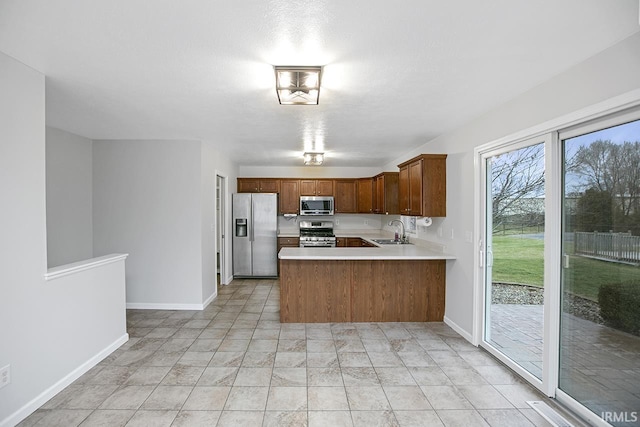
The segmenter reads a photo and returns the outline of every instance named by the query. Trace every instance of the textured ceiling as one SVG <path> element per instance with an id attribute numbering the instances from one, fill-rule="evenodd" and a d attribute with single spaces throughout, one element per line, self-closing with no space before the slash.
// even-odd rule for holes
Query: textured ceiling
<path id="1" fill-rule="evenodd" d="M 241 165 L 301 165 L 301 152 L 313 148 L 327 152 L 326 166 L 379 166 L 517 96 L 638 31 L 638 0 L 460 0 L 456 1 L 410 0 L 391 2 L 387 0 L 237 0 L 224 2 L 208 0 L 0 0 L 0 50 L 47 75 L 47 124 L 94 139 L 189 139 L 211 141 Z M 273 65 L 324 65 L 319 106 L 280 106 L 275 91 Z"/>

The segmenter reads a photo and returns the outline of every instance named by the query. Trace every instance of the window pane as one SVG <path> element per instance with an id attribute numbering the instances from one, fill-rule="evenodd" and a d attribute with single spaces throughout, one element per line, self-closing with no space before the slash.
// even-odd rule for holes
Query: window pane
<path id="1" fill-rule="evenodd" d="M 640 408 L 640 266 L 640 162 L 640 120 L 564 140 L 563 253 L 562 295 L 559 388 L 613 425 L 637 425 L 638 419 L 630 421 Z"/>
<path id="2" fill-rule="evenodd" d="M 544 196 L 544 144 L 540 143 L 487 158 L 488 206 L 491 210 L 487 226 L 487 251 L 489 260 L 485 287 L 487 306 L 485 310 L 486 321 L 485 340 L 509 358 L 538 378 L 542 378 L 543 326 L 544 228 L 545 209 Z"/>

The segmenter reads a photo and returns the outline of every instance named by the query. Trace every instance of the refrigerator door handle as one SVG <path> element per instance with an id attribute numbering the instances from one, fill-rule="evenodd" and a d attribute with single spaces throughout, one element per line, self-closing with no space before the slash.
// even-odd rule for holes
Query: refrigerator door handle
<path id="1" fill-rule="evenodd" d="M 250 223 L 249 235 L 249 239 L 252 243 L 254 240 L 254 216 L 253 201 L 250 205 L 250 210 L 251 216 L 250 214 L 250 219 L 249 223 Z"/>

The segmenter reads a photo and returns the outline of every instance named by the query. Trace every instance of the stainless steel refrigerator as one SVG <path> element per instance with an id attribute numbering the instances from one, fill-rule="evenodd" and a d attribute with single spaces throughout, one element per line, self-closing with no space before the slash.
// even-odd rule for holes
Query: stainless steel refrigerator
<path id="1" fill-rule="evenodd" d="M 232 205 L 233 213 L 232 217 L 233 231 L 233 271 L 234 277 L 277 277 L 277 194 L 269 193 L 235 193 L 233 197 Z"/>

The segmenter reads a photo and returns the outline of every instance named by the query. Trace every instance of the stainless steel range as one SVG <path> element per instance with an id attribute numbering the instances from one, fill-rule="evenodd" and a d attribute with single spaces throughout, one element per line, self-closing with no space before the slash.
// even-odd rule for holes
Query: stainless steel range
<path id="1" fill-rule="evenodd" d="M 300 231 L 300 240 L 299 247 L 336 247 L 336 238 L 333 232 L 333 221 L 300 221 L 299 225 Z"/>

